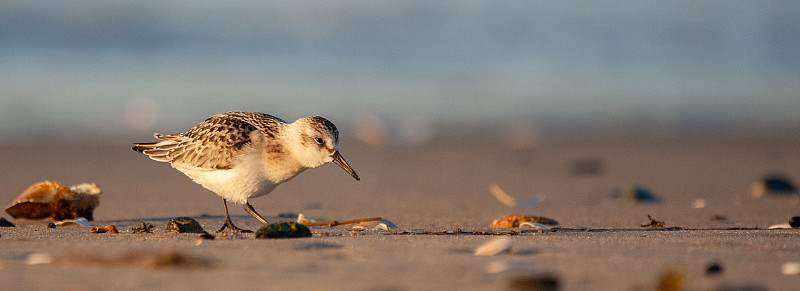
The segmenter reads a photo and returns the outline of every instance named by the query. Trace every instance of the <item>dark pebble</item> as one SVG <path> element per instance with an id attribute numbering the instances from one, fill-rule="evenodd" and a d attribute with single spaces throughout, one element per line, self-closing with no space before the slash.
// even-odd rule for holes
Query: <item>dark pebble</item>
<path id="1" fill-rule="evenodd" d="M 709 265 L 706 270 L 706 275 L 709 276 L 714 276 L 719 275 L 721 274 L 723 270 L 722 266 L 718 263 L 717 264 L 716 262 Z"/>
<path id="2" fill-rule="evenodd" d="M 281 223 L 275 223 L 267 225 L 262 226 L 256 233 L 256 238 L 262 239 L 273 238 L 294 238 L 311 237 L 312 235 L 309 228 L 305 225 L 294 222 L 285 222 Z"/>
<path id="3" fill-rule="evenodd" d="M 795 216 L 790 219 L 789 223 L 792 228 L 800 228 L 800 216 Z"/>
<path id="4" fill-rule="evenodd" d="M 9 221 L 2 217 L 0 217 L 0 227 L 15 227 L 15 225 Z"/>
<path id="5" fill-rule="evenodd" d="M 529 276 L 525 276 L 513 278 L 508 282 L 507 289 L 510 290 L 525 290 L 548 291 L 552 291 L 559 290 L 559 283 L 558 279 L 551 275 L 531 275 Z"/>
<path id="6" fill-rule="evenodd" d="M 56 228 L 56 224 L 53 222 L 49 222 L 47 226 L 47 227 L 52 229 Z"/>

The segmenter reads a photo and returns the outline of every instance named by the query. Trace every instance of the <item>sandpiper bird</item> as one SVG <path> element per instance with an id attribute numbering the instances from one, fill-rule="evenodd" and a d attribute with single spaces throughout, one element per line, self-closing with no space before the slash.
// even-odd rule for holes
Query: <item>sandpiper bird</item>
<path id="1" fill-rule="evenodd" d="M 248 198 L 264 196 L 269 193 L 280 184 L 289 180 L 307 169 L 333 162 L 345 170 L 356 180 L 360 180 L 358 176 L 341 155 L 338 150 L 338 130 L 329 120 L 318 116 L 305 117 L 289 123 L 268 114 L 253 112 L 231 111 L 212 116 L 186 132 L 166 135 L 156 133 L 155 137 L 162 141 L 151 143 L 137 143 L 132 149 L 148 156 L 153 160 L 170 163 L 172 167 L 185 174 L 195 182 L 212 191 L 221 197 L 225 211 L 225 223 L 219 230 L 230 229 L 238 232 L 247 231 L 234 226 L 230 218 L 227 205 L 228 200 L 243 204 L 246 211 L 264 224 L 269 223 L 248 203 Z"/>

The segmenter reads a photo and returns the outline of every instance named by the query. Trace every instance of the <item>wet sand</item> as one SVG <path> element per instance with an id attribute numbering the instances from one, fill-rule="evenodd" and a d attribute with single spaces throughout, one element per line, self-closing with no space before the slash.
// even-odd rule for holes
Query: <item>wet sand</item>
<path id="1" fill-rule="evenodd" d="M 264 197 L 250 200 L 254 207 L 272 222 L 287 221 L 280 213 L 299 213 L 316 220 L 339 220 L 379 216 L 394 222 L 399 228 L 386 231 L 353 231 L 347 226 L 312 228 L 313 238 L 280 240 L 256 240 L 251 233 L 235 239 L 200 240 L 196 234 L 168 234 L 163 231 L 169 218 L 192 216 L 208 231 L 214 231 L 224 222 L 220 199 L 168 166 L 135 153 L 124 143 L 90 144 L 0 145 L 0 199 L 8 203 L 31 184 L 47 179 L 68 185 L 94 181 L 104 190 L 92 226 L 117 225 L 120 234 L 91 234 L 88 227 L 46 227 L 46 222 L 17 222 L 17 228 L 0 228 L 0 290 L 54 289 L 59 290 L 158 289 L 183 290 L 197 289 L 400 290 L 467 289 L 502 290 L 519 278 L 546 275 L 557 278 L 563 290 L 652 290 L 666 271 L 680 273 L 691 291 L 746 287 L 788 291 L 800 284 L 800 276 L 780 274 L 783 263 L 800 260 L 800 229 L 768 230 L 769 225 L 783 223 L 800 214 L 797 196 L 751 198 L 750 185 L 769 173 L 781 173 L 796 183 L 800 180 L 800 138 L 705 135 L 681 135 L 665 137 L 578 135 L 540 139 L 521 148 L 495 135 L 488 138 L 472 135 L 441 137 L 421 145 L 373 148 L 345 136 L 340 151 L 363 179 L 358 183 L 333 164 L 308 171 Z M 559 220 L 561 231 L 520 233 L 518 229 L 488 229 L 492 220 L 510 214 L 543 216 Z M 543 195 L 545 200 L 536 207 L 514 208 L 500 204 L 487 189 L 494 182 L 515 198 Z M 633 203 L 614 198 L 613 192 L 637 184 L 661 197 L 662 203 Z M 474 247 L 501 236 L 512 239 L 511 252 L 489 257 L 473 256 Z M 196 264 L 166 263 L 166 268 L 129 260 L 131 255 L 143 257 L 175 254 Z M 230 208 L 236 225 L 255 230 L 260 224 L 233 203 Z M 135 234 L 129 230 L 143 220 L 157 225 L 153 234 Z M 646 229 L 639 226 L 649 222 L 647 215 L 679 229 Z M 48 264 L 26 264 L 32 253 L 45 253 L 55 260 Z M 597 167 L 580 176 L 572 172 L 579 161 L 590 161 Z M 723 268 L 717 275 L 707 275 L 706 268 L 715 263 Z M 707 207 L 692 208 L 694 199 L 705 199 Z M 510 270 L 489 273 L 492 266 L 510 266 Z M 511 235 L 489 235 L 486 231 L 497 231 Z"/>

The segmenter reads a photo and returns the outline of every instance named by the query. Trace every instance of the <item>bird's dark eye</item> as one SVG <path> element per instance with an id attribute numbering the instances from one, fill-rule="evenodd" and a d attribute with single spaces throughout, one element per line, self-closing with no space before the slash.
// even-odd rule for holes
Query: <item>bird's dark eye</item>
<path id="1" fill-rule="evenodd" d="M 315 142 L 320 145 L 322 145 L 324 141 L 322 138 L 318 137 L 319 138 L 315 138 Z"/>

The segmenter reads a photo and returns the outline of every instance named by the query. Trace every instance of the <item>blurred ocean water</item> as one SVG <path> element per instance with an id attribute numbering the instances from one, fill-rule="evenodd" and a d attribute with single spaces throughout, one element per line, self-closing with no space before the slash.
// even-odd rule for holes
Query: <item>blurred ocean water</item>
<path id="1" fill-rule="evenodd" d="M 47 137 L 115 137 L 122 133 L 172 132 L 185 129 L 212 114 L 229 110 L 263 111 L 291 120 L 308 115 L 322 115 L 347 125 L 364 121 L 425 131 L 435 123 L 521 122 L 530 124 L 611 125 L 649 125 L 681 128 L 703 126 L 719 127 L 747 125 L 767 128 L 796 129 L 800 124 L 800 1 L 611 1 L 601 2 L 559 1 L 398 1 L 291 1 L 0 1 L 0 137 L 4 140 L 35 140 Z"/>

